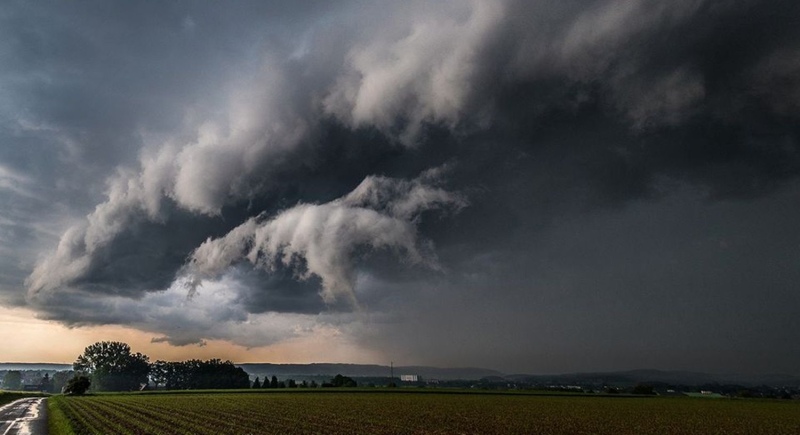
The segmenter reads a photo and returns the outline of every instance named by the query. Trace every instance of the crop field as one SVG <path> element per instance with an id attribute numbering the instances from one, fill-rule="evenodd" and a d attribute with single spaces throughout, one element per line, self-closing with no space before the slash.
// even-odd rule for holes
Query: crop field
<path id="1" fill-rule="evenodd" d="M 477 394 L 338 392 L 149 394 L 129 394 L 76 397 L 54 396 L 49 399 L 51 433 L 62 434 L 406 434 L 740 434 L 800 434 L 800 402 L 790 401 L 673 398 L 626 398 Z"/>

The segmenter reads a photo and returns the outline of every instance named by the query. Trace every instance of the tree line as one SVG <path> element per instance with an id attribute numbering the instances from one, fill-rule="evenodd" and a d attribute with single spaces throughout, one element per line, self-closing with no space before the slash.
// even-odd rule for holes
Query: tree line
<path id="1" fill-rule="evenodd" d="M 147 355 L 132 352 L 129 345 L 121 342 L 105 341 L 89 345 L 73 364 L 75 376 L 66 383 L 64 392 L 70 394 L 82 394 L 90 389 L 94 391 L 130 391 L 139 390 L 152 384 L 152 388 L 162 388 L 170 390 L 193 389 L 222 389 L 319 387 L 315 381 L 298 383 L 292 379 L 280 382 L 275 375 L 269 381 L 265 378 L 263 384 L 258 377 L 251 385 L 249 375 L 241 368 L 237 367 L 230 360 L 210 359 L 205 361 L 196 359 L 174 362 L 159 360 L 151 363 Z M 321 387 L 354 387 L 358 384 L 351 378 L 337 374 L 330 382 L 322 383 Z"/>
<path id="2" fill-rule="evenodd" d="M 73 364 L 76 376 L 68 382 L 65 393 L 80 394 L 90 388 L 95 391 L 128 391 L 139 390 L 153 382 L 156 387 L 161 386 L 171 389 L 233 389 L 250 387 L 249 375 L 242 369 L 235 366 L 231 361 L 216 359 L 204 361 L 195 359 L 178 362 L 155 361 L 151 363 L 148 356 L 140 353 L 133 353 L 129 345 L 121 342 L 105 341 L 89 345 Z"/>
<path id="3" fill-rule="evenodd" d="M 320 385 L 314 380 L 309 381 L 304 380 L 299 383 L 293 379 L 288 379 L 284 381 L 279 381 L 277 377 L 273 375 L 271 379 L 264 378 L 263 384 L 257 376 L 251 387 L 255 389 L 262 388 L 316 388 L 320 387 L 324 388 L 335 387 L 357 387 L 357 382 L 351 378 L 340 374 L 338 374 L 328 382 L 324 382 Z"/>

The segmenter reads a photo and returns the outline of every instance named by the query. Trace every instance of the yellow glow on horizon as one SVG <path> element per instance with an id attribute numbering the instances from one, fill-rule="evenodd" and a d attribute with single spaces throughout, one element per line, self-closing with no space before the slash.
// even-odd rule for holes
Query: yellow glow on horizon
<path id="1" fill-rule="evenodd" d="M 201 359 L 217 358 L 237 362 L 303 363 L 320 362 L 375 363 L 383 361 L 380 354 L 363 349 L 328 331 L 322 330 L 312 335 L 289 340 L 268 346 L 249 348 L 223 340 L 208 340 L 205 346 L 192 345 L 179 347 L 163 343 L 152 343 L 152 337 L 161 335 L 128 327 L 111 325 L 69 328 L 57 322 L 38 319 L 33 311 L 22 308 L 9 308 L 0 306 L 0 336 L 5 337 L 4 343 L 0 348 L 0 362 L 38 362 L 71 364 L 83 351 L 85 347 L 99 341 L 121 341 L 129 344 L 134 352 L 140 352 L 149 356 L 151 361 L 159 360 L 176 361 L 196 358 Z"/>

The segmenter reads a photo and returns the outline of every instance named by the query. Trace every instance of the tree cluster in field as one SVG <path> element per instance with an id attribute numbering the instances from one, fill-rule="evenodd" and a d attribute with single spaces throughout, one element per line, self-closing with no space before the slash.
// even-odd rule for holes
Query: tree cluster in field
<path id="1" fill-rule="evenodd" d="M 310 385 L 305 381 L 299 384 L 293 379 L 288 379 L 284 381 L 279 381 L 276 376 L 272 376 L 271 380 L 265 378 L 263 384 L 257 376 L 251 387 L 256 389 L 261 388 L 290 388 L 307 387 Z M 314 387 L 316 387 L 316 383 L 314 383 Z"/>
<path id="2" fill-rule="evenodd" d="M 146 355 L 131 352 L 130 346 L 125 343 L 104 341 L 88 346 L 73 364 L 76 375 L 67 386 L 66 393 L 80 394 L 90 387 L 95 391 L 130 391 L 142 389 L 152 381 L 156 387 L 162 386 L 168 389 L 219 389 L 250 388 L 249 375 L 242 369 L 234 366 L 233 362 L 214 359 L 205 361 L 197 360 L 190 360 L 179 362 L 158 361 L 151 363 Z"/>
<path id="3" fill-rule="evenodd" d="M 298 384 L 294 379 L 288 379 L 284 381 L 279 381 L 277 377 L 273 375 L 270 379 L 264 378 L 263 384 L 257 376 L 251 387 L 257 389 L 260 388 L 317 388 L 321 386 L 316 381 L 312 380 L 309 382 L 304 380 Z M 321 387 L 325 388 L 334 387 L 357 387 L 357 382 L 351 378 L 338 374 L 328 382 L 322 383 Z"/>
<path id="4" fill-rule="evenodd" d="M 250 387 L 249 376 L 243 369 L 237 367 L 230 361 L 224 361 L 217 359 L 213 359 L 205 361 L 195 359 L 179 362 L 168 362 L 159 360 L 151 364 L 150 377 L 157 389 L 160 385 L 167 389 L 237 389 Z"/>
<path id="5" fill-rule="evenodd" d="M 73 368 L 77 373 L 85 375 L 90 378 L 94 390 L 101 391 L 128 391 L 140 389 L 142 384 L 147 384 L 150 370 L 149 357 L 140 353 L 132 353 L 129 345 L 119 342 L 108 342 L 104 341 L 89 345 L 73 364 Z"/>

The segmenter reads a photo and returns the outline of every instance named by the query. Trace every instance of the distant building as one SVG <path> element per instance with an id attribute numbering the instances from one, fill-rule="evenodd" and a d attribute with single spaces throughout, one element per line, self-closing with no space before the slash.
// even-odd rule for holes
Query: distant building
<path id="1" fill-rule="evenodd" d="M 418 382 L 419 380 L 419 376 L 417 375 L 402 375 L 401 374 L 400 379 L 402 382 Z"/>

